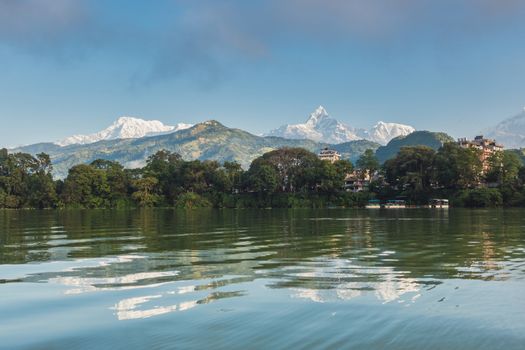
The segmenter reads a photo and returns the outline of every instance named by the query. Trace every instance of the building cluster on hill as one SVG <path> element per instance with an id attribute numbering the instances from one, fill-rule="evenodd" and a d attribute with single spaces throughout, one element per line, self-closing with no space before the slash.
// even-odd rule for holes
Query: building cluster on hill
<path id="1" fill-rule="evenodd" d="M 504 146 L 495 140 L 479 135 L 473 139 L 459 138 L 456 142 L 452 142 L 436 157 L 436 162 L 458 161 L 467 164 L 465 170 L 469 169 L 470 174 L 460 172 L 454 175 L 458 177 L 459 181 L 467 183 L 466 188 L 476 188 L 497 187 L 501 184 L 505 159 L 509 160 L 504 153 Z M 346 173 L 344 181 L 344 187 L 345 191 L 354 193 L 363 192 L 369 192 L 371 183 L 383 183 L 388 182 L 385 178 L 386 173 L 380 171 L 380 167 L 372 167 L 373 171 L 356 163 L 357 167 Z M 340 158 L 338 152 L 328 148 L 324 148 L 319 152 L 318 157 L 321 160 L 326 160 L 332 163 L 337 162 Z M 430 186 L 434 191 L 443 189 L 443 179 L 450 175 L 441 173 L 428 180 Z M 404 176 L 414 176 L 416 169 Z M 457 148 L 465 151 L 457 153 L 453 148 Z M 426 165 L 432 167 L 436 166 L 441 167 L 444 165 L 432 165 L 429 163 Z M 449 153 L 444 160 L 442 156 L 445 153 Z M 403 167 L 410 167 L 409 162 L 402 166 Z M 451 156 L 456 153 L 456 158 Z M 469 181 L 463 180 L 470 177 Z M 396 174 L 396 180 L 399 175 L 400 174 Z M 393 178 L 389 180 L 393 183 Z"/>
<path id="2" fill-rule="evenodd" d="M 477 149 L 479 152 L 479 158 L 482 163 L 483 167 L 483 172 L 489 171 L 490 167 L 490 159 L 496 152 L 500 152 L 504 150 L 504 146 L 498 143 L 493 139 L 484 138 L 483 135 L 478 135 L 473 140 L 469 140 L 466 138 L 459 138 L 457 142 L 460 147 L 464 148 Z"/>

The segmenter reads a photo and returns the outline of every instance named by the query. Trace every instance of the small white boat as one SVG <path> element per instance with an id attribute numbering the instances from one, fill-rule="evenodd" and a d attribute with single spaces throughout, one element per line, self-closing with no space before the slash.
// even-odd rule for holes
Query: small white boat
<path id="1" fill-rule="evenodd" d="M 429 204 L 430 208 L 434 208 L 447 209 L 449 208 L 449 200 L 447 199 L 431 199 Z"/>

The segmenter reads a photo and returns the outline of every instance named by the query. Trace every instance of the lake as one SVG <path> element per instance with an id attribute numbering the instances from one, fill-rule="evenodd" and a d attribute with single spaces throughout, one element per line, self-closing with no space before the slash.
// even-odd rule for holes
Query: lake
<path id="1" fill-rule="evenodd" d="M 181 211 L 166 209 L 123 211 L 99 210 L 59 211 L 0 211 L 0 349 L 169 349 L 173 348 L 272 349 L 523 349 L 525 342 L 525 209 L 468 210 L 464 209 L 436 210 L 427 209 L 369 210 L 345 209 L 319 210 L 207 210 Z"/>

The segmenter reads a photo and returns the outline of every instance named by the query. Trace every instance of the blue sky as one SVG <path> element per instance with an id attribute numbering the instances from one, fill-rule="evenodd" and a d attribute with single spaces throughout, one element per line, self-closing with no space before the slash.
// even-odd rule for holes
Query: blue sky
<path id="1" fill-rule="evenodd" d="M 122 114 L 160 120 L 168 124 L 216 119 L 227 125 L 261 133 L 285 123 L 300 123 L 321 103 L 333 117 L 357 127 L 367 127 L 379 120 L 410 124 L 419 129 L 448 132 L 454 136 L 470 136 L 520 111 L 525 104 L 525 2 L 518 0 L 360 0 L 167 0 L 145 1 L 101 0 L 0 0 L 0 145 L 7 146 L 59 139 L 72 134 L 93 132 L 105 127 Z"/>

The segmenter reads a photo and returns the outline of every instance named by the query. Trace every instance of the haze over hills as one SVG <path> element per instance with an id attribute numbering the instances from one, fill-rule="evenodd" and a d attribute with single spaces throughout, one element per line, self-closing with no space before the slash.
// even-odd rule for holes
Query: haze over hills
<path id="1" fill-rule="evenodd" d="M 487 137 L 494 139 L 499 143 L 503 144 L 505 148 L 509 149 L 516 148 L 521 148 L 525 147 L 525 107 L 520 113 L 512 117 L 505 119 L 492 128 L 486 130 L 483 134 Z"/>
<path id="2" fill-rule="evenodd" d="M 352 127 L 333 118 L 329 115 L 323 106 L 319 106 L 308 118 L 304 123 L 296 124 L 286 124 L 276 129 L 272 130 L 266 135 L 271 136 L 276 136 L 293 139 L 308 139 L 316 141 L 336 144 L 350 141 L 363 139 L 373 141 L 383 145 L 387 144 L 390 140 L 398 136 L 404 136 L 416 131 L 413 127 L 406 125 L 395 123 L 387 123 L 380 121 L 369 130 Z"/>
<path id="3" fill-rule="evenodd" d="M 41 143 L 10 150 L 14 152 L 24 152 L 32 154 L 43 152 L 50 154 L 54 167 L 54 176 L 61 178 L 65 177 L 69 168 L 75 165 L 83 163 L 89 163 L 99 158 L 117 161 L 129 168 L 133 168 L 143 166 L 149 156 L 162 149 L 178 153 L 186 160 L 199 160 L 238 161 L 244 168 L 248 167 L 252 160 L 271 150 L 283 147 L 301 147 L 313 152 L 318 152 L 322 147 L 335 146 L 304 139 L 286 139 L 278 137 L 261 137 L 239 129 L 229 128 L 216 121 L 212 120 L 197 124 L 189 128 L 166 134 L 148 137 L 108 140 L 104 140 L 88 144 L 74 144 L 62 147 L 52 143 Z M 380 145 L 363 139 L 336 146 L 346 159 L 355 160 L 368 148 L 376 149 Z"/>
<path id="4" fill-rule="evenodd" d="M 60 146 L 66 146 L 74 144 L 88 144 L 104 140 L 125 139 L 141 138 L 142 137 L 153 136 L 173 132 L 191 127 L 191 124 L 180 123 L 175 126 L 164 125 L 163 123 L 157 120 L 145 120 L 128 116 L 124 116 L 119 118 L 111 125 L 107 128 L 94 134 L 86 135 L 75 135 L 56 142 L 55 143 Z"/>

